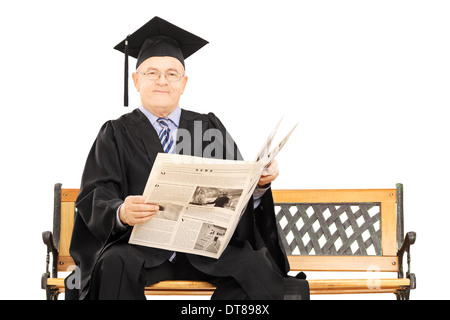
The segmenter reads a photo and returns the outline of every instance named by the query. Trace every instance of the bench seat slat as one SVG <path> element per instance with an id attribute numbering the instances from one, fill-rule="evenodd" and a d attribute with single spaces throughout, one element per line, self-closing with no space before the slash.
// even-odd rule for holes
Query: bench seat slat
<path id="1" fill-rule="evenodd" d="M 404 278 L 399 279 L 316 279 L 308 280 L 311 292 L 311 294 L 337 294 L 360 293 L 392 293 L 399 289 L 410 285 L 410 279 Z M 204 295 L 210 295 L 214 292 L 215 286 L 207 282 L 197 281 L 168 281 L 160 282 L 150 286 L 145 289 L 146 294 L 167 295 L 183 295 L 187 294 Z M 61 292 L 64 292 L 64 278 L 48 278 L 47 285 L 51 286 Z"/>
<path id="2" fill-rule="evenodd" d="M 331 256 L 333 255 L 325 256 L 316 256 L 312 255 L 308 256 L 297 256 L 293 255 L 288 257 L 291 271 L 356 271 L 369 272 L 373 271 L 388 272 L 398 272 L 398 256 Z"/>

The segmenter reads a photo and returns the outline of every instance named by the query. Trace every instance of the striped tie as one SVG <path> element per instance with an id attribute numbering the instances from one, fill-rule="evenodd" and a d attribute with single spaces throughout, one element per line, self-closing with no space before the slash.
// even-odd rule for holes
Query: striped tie
<path id="1" fill-rule="evenodd" d="M 173 152 L 175 148 L 175 144 L 173 139 L 171 135 L 171 131 L 169 127 L 168 119 L 164 118 L 159 118 L 157 119 L 158 123 L 162 126 L 162 128 L 159 134 L 159 138 L 161 142 L 161 144 L 165 153 L 173 153 Z M 170 262 L 174 262 L 174 260 L 176 256 L 176 252 L 173 252 L 170 258 L 169 259 Z"/>
<path id="2" fill-rule="evenodd" d="M 157 119 L 158 123 L 162 126 L 162 129 L 159 134 L 159 138 L 161 142 L 163 149 L 165 153 L 172 153 L 175 149 L 175 144 L 173 139 L 171 135 L 171 131 L 169 127 L 168 119 L 164 118 L 159 118 Z"/>

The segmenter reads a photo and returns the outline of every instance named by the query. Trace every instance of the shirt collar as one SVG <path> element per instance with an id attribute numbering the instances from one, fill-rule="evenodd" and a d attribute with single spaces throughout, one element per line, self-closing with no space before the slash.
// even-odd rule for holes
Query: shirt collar
<path id="1" fill-rule="evenodd" d="M 181 109 L 178 105 L 177 108 L 173 111 L 166 117 L 178 127 L 179 125 L 181 114 Z M 155 124 L 159 124 L 157 122 L 158 117 L 156 116 L 148 110 L 141 105 L 139 108 L 149 120 L 152 125 L 155 126 Z"/>

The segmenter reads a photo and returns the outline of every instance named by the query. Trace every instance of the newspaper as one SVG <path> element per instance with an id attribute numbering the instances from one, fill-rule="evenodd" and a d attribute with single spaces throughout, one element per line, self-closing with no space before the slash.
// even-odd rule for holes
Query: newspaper
<path id="1" fill-rule="evenodd" d="M 159 153 L 150 174 L 143 194 L 146 198 L 146 202 L 159 205 L 159 211 L 151 220 L 134 226 L 128 243 L 180 252 L 200 255 L 218 259 L 226 248 L 253 193 L 262 174 L 287 141 L 295 128 L 295 125 L 282 141 L 271 150 L 271 144 L 279 126 L 281 119 L 257 155 L 255 161 L 242 161 L 215 159 L 183 155 Z"/>

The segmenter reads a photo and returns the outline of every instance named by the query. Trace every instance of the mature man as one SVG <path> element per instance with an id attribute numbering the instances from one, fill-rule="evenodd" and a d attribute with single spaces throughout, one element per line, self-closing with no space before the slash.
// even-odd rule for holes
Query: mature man
<path id="1" fill-rule="evenodd" d="M 142 195 L 146 182 L 158 152 L 198 154 L 198 148 L 204 149 L 210 141 L 193 141 L 202 138 L 209 129 L 219 130 L 224 138 L 229 136 L 220 120 L 213 113 L 201 114 L 179 108 L 179 102 L 189 78 L 185 75 L 184 60 L 208 42 L 159 18 L 155 17 L 115 48 L 137 58 L 137 69 L 133 76 L 133 81 L 141 99 L 141 106 L 116 120 L 106 122 L 102 127 L 88 156 L 76 205 L 77 209 L 70 251 L 81 272 L 81 287 L 79 299 L 144 299 L 144 287 L 162 280 L 176 279 L 209 281 L 217 286 L 213 299 L 260 299 L 309 298 L 307 281 L 287 277 L 289 266 L 277 232 L 270 183 L 279 175 L 275 161 L 269 168 L 268 172 L 261 177 L 254 195 L 251 199 L 227 248 L 218 259 L 128 244 L 132 226 L 148 221 L 157 213 L 159 208 L 157 204 L 147 203 Z M 223 150 L 222 158 L 242 159 L 233 141 L 216 141 Z M 177 132 L 183 130 L 192 134 L 192 148 L 177 149 Z"/>

